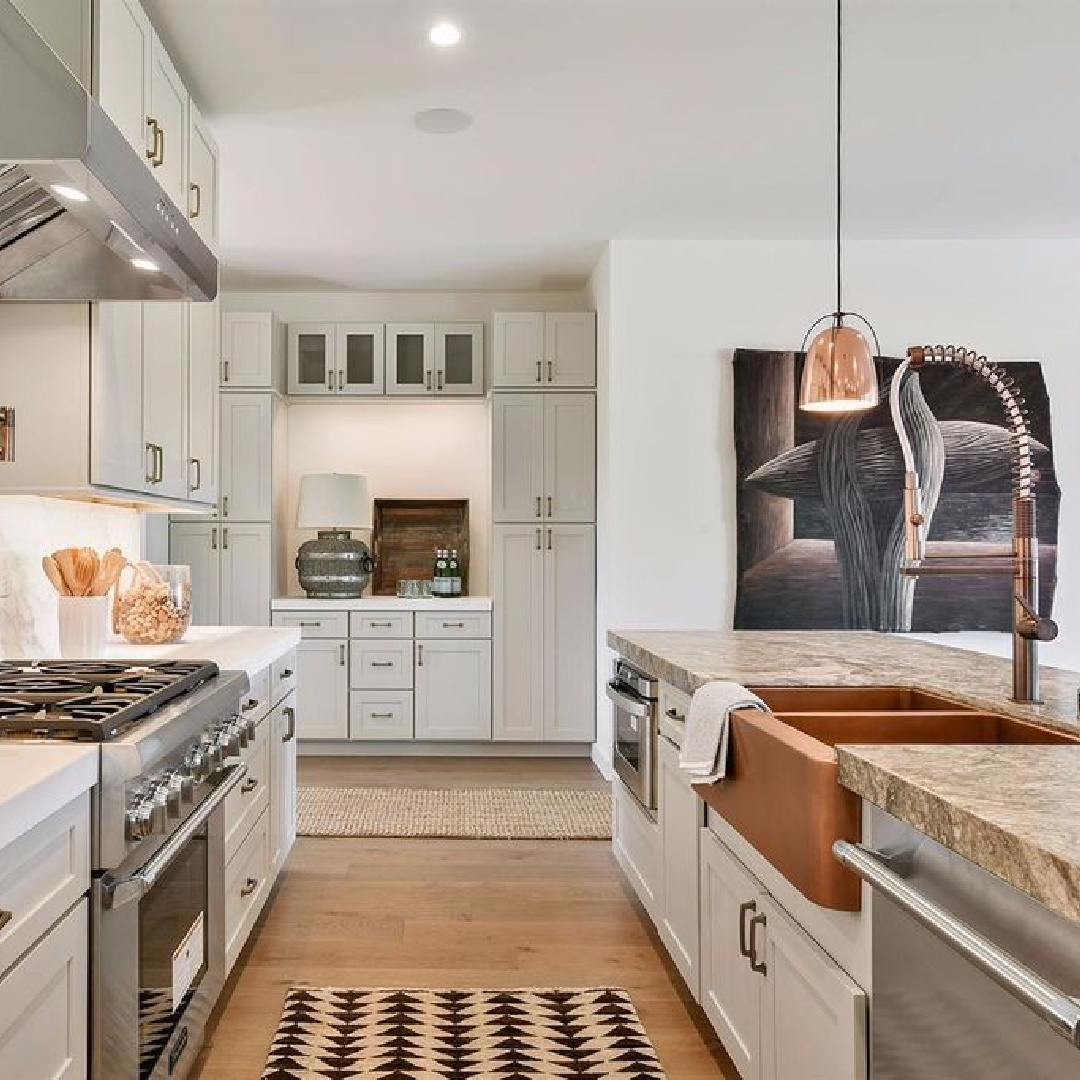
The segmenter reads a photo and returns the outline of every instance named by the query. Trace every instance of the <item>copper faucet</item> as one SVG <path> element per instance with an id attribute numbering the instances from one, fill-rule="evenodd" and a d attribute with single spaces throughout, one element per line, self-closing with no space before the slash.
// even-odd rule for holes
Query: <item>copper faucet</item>
<path id="1" fill-rule="evenodd" d="M 1054 640 L 1059 632 L 1055 622 L 1038 614 L 1038 549 L 1031 440 L 1025 401 L 1006 371 L 970 349 L 951 345 L 913 346 L 893 376 L 890 391 L 891 414 L 904 457 L 904 559 L 900 572 L 904 576 L 1001 574 L 1013 577 L 1013 700 L 1023 704 L 1040 703 L 1037 642 Z M 1013 461 L 1013 541 L 1011 554 L 978 556 L 926 556 L 925 519 L 921 503 L 920 480 L 911 442 L 901 414 L 900 391 L 905 374 L 928 364 L 944 364 L 962 368 L 986 380 L 1001 400 L 1008 424 Z"/>

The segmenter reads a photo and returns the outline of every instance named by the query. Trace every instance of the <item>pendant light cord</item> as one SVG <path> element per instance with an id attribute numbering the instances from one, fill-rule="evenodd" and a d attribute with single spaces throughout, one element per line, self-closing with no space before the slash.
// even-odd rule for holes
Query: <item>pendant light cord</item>
<path id="1" fill-rule="evenodd" d="M 842 244 L 841 240 L 843 207 L 842 142 L 842 101 L 843 79 L 843 0 L 837 0 L 836 21 L 836 50 L 837 54 L 836 77 L 836 138 L 835 153 L 836 175 L 836 233 L 835 237 L 836 259 L 836 291 L 837 299 L 836 308 L 838 316 L 842 311 Z"/>

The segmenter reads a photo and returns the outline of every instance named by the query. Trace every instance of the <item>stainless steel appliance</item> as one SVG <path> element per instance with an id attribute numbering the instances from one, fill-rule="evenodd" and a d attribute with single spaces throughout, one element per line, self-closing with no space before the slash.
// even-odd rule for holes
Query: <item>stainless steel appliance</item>
<path id="1" fill-rule="evenodd" d="M 871 1074 L 874 1080 L 1069 1080 L 1080 1075 L 1080 934 L 1075 923 L 1056 915 L 1025 894 L 879 810 L 872 817 L 873 850 L 844 842 L 836 844 L 837 857 L 873 887 L 871 906 L 873 963 L 871 1029 Z"/>
<path id="2" fill-rule="evenodd" d="M 656 762 L 657 758 L 659 681 L 620 657 L 615 663 L 613 677 L 607 684 L 606 692 L 613 705 L 613 758 L 615 770 L 627 787 L 651 816 L 656 817 L 657 798 Z"/>
<path id="3" fill-rule="evenodd" d="M 30 300 L 214 300 L 218 286 L 218 261 L 110 118 L 9 0 L 0 0 L 0 131 L 0 298 Z"/>
<path id="4" fill-rule="evenodd" d="M 186 1077 L 202 1042 L 206 1019 L 223 986 L 225 967 L 224 886 L 224 800 L 246 772 L 238 754 L 254 734 L 254 726 L 240 717 L 240 699 L 248 688 L 247 676 L 204 661 L 140 663 L 81 661 L 0 662 L 0 739 L 82 740 L 99 744 L 100 780 L 93 801 L 91 925 L 91 1074 L 94 1080 L 157 1080 Z"/>

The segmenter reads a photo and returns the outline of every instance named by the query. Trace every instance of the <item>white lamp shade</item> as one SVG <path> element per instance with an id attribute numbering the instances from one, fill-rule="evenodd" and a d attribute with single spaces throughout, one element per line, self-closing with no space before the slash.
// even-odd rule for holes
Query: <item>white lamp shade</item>
<path id="1" fill-rule="evenodd" d="M 372 529 L 371 505 L 366 477 L 354 474 L 332 474 L 305 474 L 301 479 L 295 527 L 302 529 Z"/>

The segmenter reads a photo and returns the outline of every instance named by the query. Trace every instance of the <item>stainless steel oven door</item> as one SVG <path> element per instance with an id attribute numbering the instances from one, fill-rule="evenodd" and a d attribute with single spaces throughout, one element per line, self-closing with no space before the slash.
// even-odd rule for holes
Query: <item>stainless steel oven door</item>
<path id="1" fill-rule="evenodd" d="M 608 682 L 606 689 L 607 695 L 613 704 L 613 761 L 616 772 L 630 791 L 650 814 L 656 814 L 655 776 L 657 744 L 657 728 L 656 703 L 615 682 Z"/>
<path id="2" fill-rule="evenodd" d="M 224 883 L 224 799 L 243 777 L 247 767 L 239 762 L 229 767 L 211 794 L 189 814 L 146 863 L 126 866 L 95 879 L 92 889 L 92 1080 L 180 1080 L 187 1076 L 201 1046 L 207 1018 L 223 987 L 225 974 Z"/>

